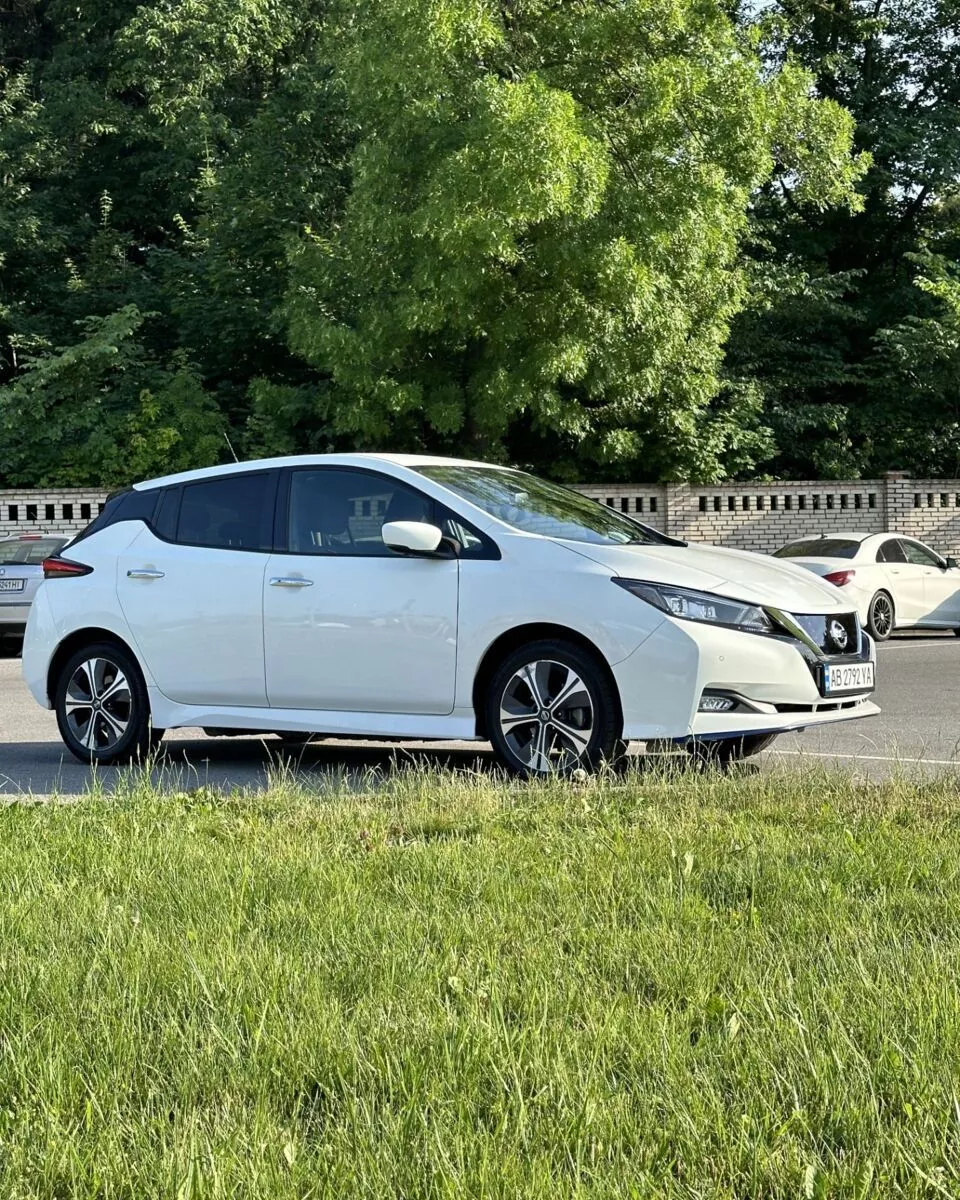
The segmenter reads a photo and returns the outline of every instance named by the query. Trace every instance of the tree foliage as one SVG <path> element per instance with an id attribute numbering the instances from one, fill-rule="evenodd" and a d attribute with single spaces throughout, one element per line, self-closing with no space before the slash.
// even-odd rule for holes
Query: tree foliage
<path id="1" fill-rule="evenodd" d="M 939 254 L 945 280 L 953 253 L 947 193 L 958 125 L 942 107 L 958 85 L 937 30 L 948 18 L 904 0 L 893 25 L 845 0 L 831 26 L 819 1 L 741 15 L 714 0 L 88 0 L 17 0 L 0 29 L 0 482 L 114 482 L 228 455 L 226 435 L 241 454 L 372 446 L 453 451 L 526 462 L 560 477 L 715 478 L 772 461 L 783 470 L 847 471 L 869 465 L 903 401 L 897 389 L 927 369 L 916 339 L 949 322 L 944 298 L 914 285 L 915 251 Z M 952 386 L 946 361 L 917 387 L 948 411 Z M 875 247 L 895 227 L 903 231 L 890 260 Z M 894 286 L 882 304 L 882 261 Z"/>
<path id="2" fill-rule="evenodd" d="M 871 166 L 858 184 L 859 206 L 818 210 L 782 175 L 762 188 L 754 206 L 749 251 L 752 284 L 749 303 L 735 322 L 724 365 L 731 379 L 748 379 L 763 390 L 767 418 L 780 448 L 773 468 L 793 476 L 870 474 L 901 467 L 920 473 L 960 474 L 960 375 L 940 351 L 951 340 L 951 315 L 922 263 L 943 275 L 960 255 L 960 7 L 955 0 L 779 0 L 764 12 L 762 50 L 771 67 L 795 61 L 814 74 L 817 94 L 841 104 L 856 120 L 855 147 L 870 155 Z"/>

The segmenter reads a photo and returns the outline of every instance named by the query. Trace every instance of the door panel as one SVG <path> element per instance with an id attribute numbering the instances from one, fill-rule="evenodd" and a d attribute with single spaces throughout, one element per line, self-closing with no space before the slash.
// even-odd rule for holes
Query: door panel
<path id="1" fill-rule="evenodd" d="M 875 590 L 886 590 L 893 599 L 895 611 L 896 627 L 912 625 L 922 616 L 924 602 L 923 583 L 915 568 L 908 564 L 902 542 L 898 537 L 890 537 L 883 542 L 877 552 L 877 573 L 879 577 Z"/>
<path id="2" fill-rule="evenodd" d="M 120 604 L 143 658 L 161 691 L 175 702 L 191 704 L 266 706 L 262 621 L 262 586 L 267 554 L 172 544 L 160 540 L 146 527 L 119 557 L 117 585 Z"/>
<path id="3" fill-rule="evenodd" d="M 903 539 L 902 544 L 908 562 L 922 571 L 924 583 L 924 602 L 921 623 L 935 625 L 956 623 L 958 614 L 957 591 L 960 572 L 945 569 L 938 555 L 921 543 Z"/>
<path id="4" fill-rule="evenodd" d="M 391 558 L 282 554 L 269 558 L 263 589 L 264 628 L 268 700 L 272 707 L 401 713 L 446 714 L 454 708 L 456 666 L 459 563 L 456 559 Z"/>
<path id="5" fill-rule="evenodd" d="M 342 467 L 310 467 L 289 471 L 281 488 L 285 552 L 271 557 L 264 582 L 264 629 L 268 699 L 272 707 L 422 714 L 448 714 L 454 707 L 457 646 L 459 558 L 404 557 L 387 549 L 381 538 L 383 522 L 397 520 L 433 522 L 440 519 L 433 501 L 412 487 L 381 472 Z"/>
<path id="6" fill-rule="evenodd" d="M 934 586 L 935 590 L 934 597 L 935 603 L 930 617 L 939 624 L 960 628 L 960 568 L 948 568 L 938 571 Z"/>

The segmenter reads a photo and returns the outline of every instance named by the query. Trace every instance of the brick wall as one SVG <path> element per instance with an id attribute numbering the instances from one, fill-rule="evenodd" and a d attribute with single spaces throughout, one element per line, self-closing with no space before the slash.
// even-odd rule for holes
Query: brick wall
<path id="1" fill-rule="evenodd" d="M 960 480 L 913 479 L 901 473 L 892 473 L 881 479 L 850 482 L 797 482 L 771 484 L 697 485 L 584 485 L 579 490 L 678 538 L 768 552 L 794 537 L 812 533 L 852 531 L 876 532 L 895 531 L 919 538 L 943 553 L 960 557 Z M 23 532 L 75 533 L 82 529 L 103 505 L 107 493 L 94 489 L 25 490 L 0 490 L 0 538 Z"/>
<path id="2" fill-rule="evenodd" d="M 0 538 L 22 533 L 54 533 L 73 534 L 81 531 L 102 508 L 107 492 L 95 489 L 66 489 L 44 490 L 15 489 L 0 491 Z"/>
<path id="3" fill-rule="evenodd" d="M 887 479 L 850 482 L 807 482 L 767 484 L 741 484 L 721 486 L 674 484 L 655 489 L 624 486 L 586 487 L 579 489 L 619 510 L 635 514 L 660 530 L 680 538 L 769 552 L 791 539 L 812 533 L 850 531 L 883 532 L 887 527 Z M 960 524 L 955 535 L 960 544 Z M 902 532 L 915 532 L 904 526 Z"/>

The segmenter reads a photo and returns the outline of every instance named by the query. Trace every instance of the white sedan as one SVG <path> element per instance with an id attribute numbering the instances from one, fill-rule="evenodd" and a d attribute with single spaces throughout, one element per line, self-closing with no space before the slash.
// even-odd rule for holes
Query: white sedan
<path id="1" fill-rule="evenodd" d="M 113 496 L 92 526 L 44 564 L 45 578 L 30 613 L 23 658 L 23 673 L 37 702 L 55 709 L 64 743 L 81 760 L 106 763 L 144 756 L 162 729 L 190 726 L 221 733 L 274 734 L 304 741 L 314 734 L 366 738 L 490 739 L 502 765 L 526 775 L 599 765 L 629 740 L 675 742 L 725 758 L 755 753 L 780 731 L 874 714 L 875 650 L 845 595 L 795 565 L 740 551 L 688 545 L 553 483 L 495 465 L 403 455 L 346 454 L 294 457 L 216 467 L 153 480 Z"/>
<path id="2" fill-rule="evenodd" d="M 955 559 L 943 557 L 926 545 L 912 538 L 895 534 L 836 533 L 794 540 L 775 552 L 775 557 L 789 560 L 808 569 L 839 588 L 856 607 L 862 621 L 876 640 L 884 640 L 897 628 L 923 628 L 952 629 L 960 635 L 960 567 Z"/>

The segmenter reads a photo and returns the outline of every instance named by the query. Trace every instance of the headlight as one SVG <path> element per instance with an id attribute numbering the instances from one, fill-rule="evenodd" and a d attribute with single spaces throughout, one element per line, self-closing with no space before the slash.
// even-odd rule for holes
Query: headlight
<path id="1" fill-rule="evenodd" d="M 709 593 L 658 583 L 616 578 L 615 583 L 664 612 L 676 618 L 708 623 L 763 634 L 776 632 L 776 627 L 763 608 L 752 604 Z"/>

